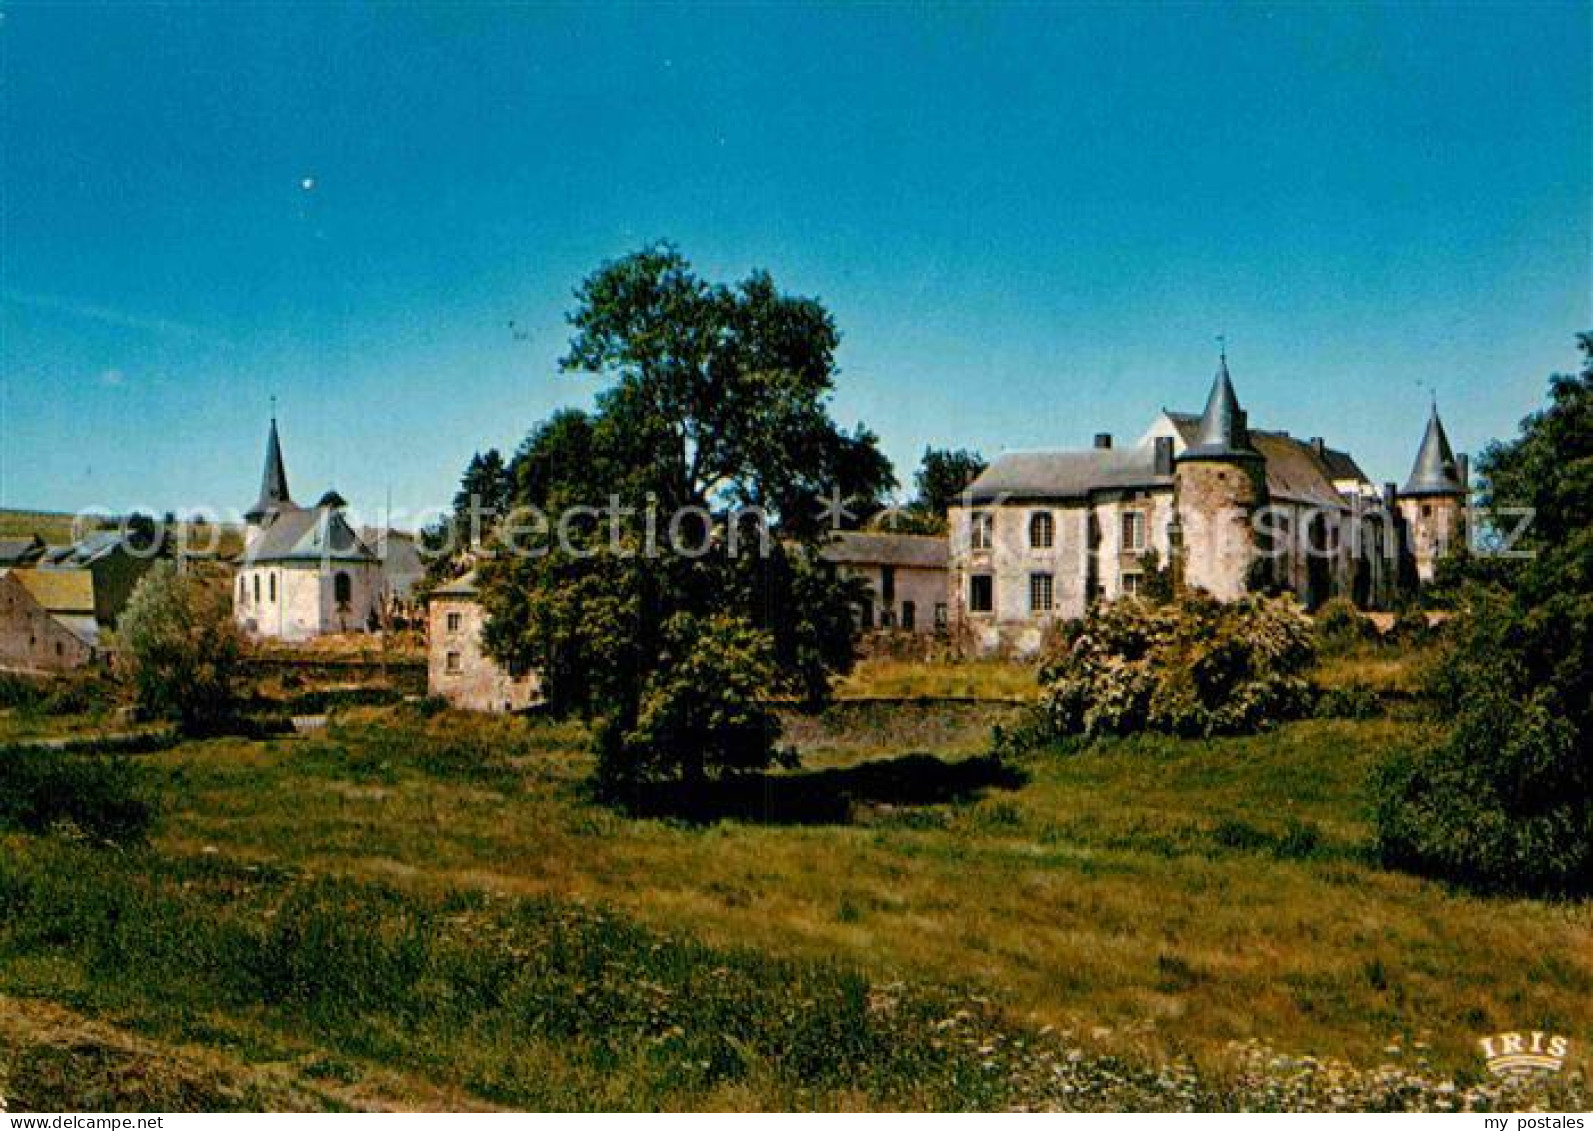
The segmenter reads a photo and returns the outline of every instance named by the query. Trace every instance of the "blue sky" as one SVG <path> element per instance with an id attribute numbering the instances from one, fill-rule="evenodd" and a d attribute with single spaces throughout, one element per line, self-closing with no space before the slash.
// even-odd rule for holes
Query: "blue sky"
<path id="1" fill-rule="evenodd" d="M 1591 327 L 1590 216 L 1593 211 L 1593 12 L 1588 4 L 1021 6 L 35 6 L 8 3 L 0 20 L 0 507 L 246 506 L 258 484 L 269 395 L 277 394 L 290 480 L 302 500 L 334 484 L 359 507 L 444 502 L 474 449 L 513 445 L 554 407 L 588 402 L 592 381 L 556 373 L 572 287 L 600 261 L 667 237 L 714 278 L 767 266 L 786 290 L 820 296 L 843 329 L 836 417 L 876 428 L 905 483 L 925 444 L 983 449 L 1084 446 L 1096 430 L 1136 435 L 1160 405 L 1199 409 L 1225 332 L 1236 386 L 1256 425 L 1325 436 L 1357 453 L 1374 479 L 1405 477 L 1434 386 L 1456 446 L 1474 450 L 1540 403 L 1548 373 L 1575 368 L 1574 332 Z"/>

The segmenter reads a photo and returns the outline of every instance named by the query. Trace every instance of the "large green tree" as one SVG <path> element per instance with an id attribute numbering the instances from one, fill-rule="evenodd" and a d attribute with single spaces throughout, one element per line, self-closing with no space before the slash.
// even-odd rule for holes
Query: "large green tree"
<path id="1" fill-rule="evenodd" d="M 838 337 L 832 318 L 817 300 L 783 294 L 765 271 L 728 286 L 703 280 L 674 248 L 661 244 L 599 267 L 577 290 L 572 342 L 562 368 L 604 381 L 592 412 L 565 411 L 536 427 L 511 462 L 513 516 L 499 535 L 503 550 L 483 566 L 489 649 L 514 670 L 540 670 L 551 707 L 596 716 L 603 777 L 614 784 L 676 775 L 689 779 L 767 767 L 776 757 L 776 728 L 761 699 L 782 691 L 816 702 L 826 696 L 831 675 L 851 665 L 854 586 L 839 579 L 817 558 L 816 547 L 829 528 L 857 521 L 895 486 L 872 432 L 839 428 L 829 413 Z"/>
<path id="2" fill-rule="evenodd" d="M 234 622 L 228 591 L 191 574 L 180 573 L 170 562 L 158 562 L 140 579 L 119 619 L 115 633 L 117 671 L 132 683 L 140 708 L 151 716 L 174 719 L 188 732 L 201 733 L 221 728 L 231 721 L 238 701 L 242 680 L 243 640 Z"/>
<path id="3" fill-rule="evenodd" d="M 1532 555 L 1507 569 L 1477 570 L 1457 601 L 1461 611 L 1433 688 L 1451 729 L 1446 741 L 1428 753 L 1393 759 L 1382 771 L 1379 786 L 1379 838 L 1390 863 L 1491 889 L 1543 892 L 1593 892 L 1593 667 L 1586 659 L 1593 654 L 1593 334 L 1579 337 L 1585 361 L 1580 374 L 1552 377 L 1548 407 L 1524 419 L 1518 439 L 1490 446 L 1478 463 L 1487 505 L 1531 508 L 1534 522 L 1517 546 Z"/>

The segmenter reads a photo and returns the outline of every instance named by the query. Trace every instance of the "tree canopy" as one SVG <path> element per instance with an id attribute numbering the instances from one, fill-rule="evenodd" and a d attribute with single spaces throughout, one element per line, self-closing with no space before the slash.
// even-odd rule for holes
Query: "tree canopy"
<path id="1" fill-rule="evenodd" d="M 674 248 L 660 244 L 601 267 L 579 286 L 564 370 L 604 380 L 592 411 L 563 410 L 533 428 L 508 466 L 512 552 L 497 553 L 481 564 L 489 650 L 513 670 L 538 669 L 551 708 L 596 716 L 603 779 L 617 785 L 674 775 L 689 779 L 762 768 L 777 758 L 778 729 L 763 700 L 782 691 L 815 702 L 826 696 L 831 675 L 851 665 L 853 584 L 836 577 L 816 552 L 832 521 L 863 513 L 895 487 L 889 464 L 867 428 L 842 429 L 829 416 L 838 335 L 830 315 L 815 299 L 786 295 L 760 270 L 733 286 L 703 281 Z"/>

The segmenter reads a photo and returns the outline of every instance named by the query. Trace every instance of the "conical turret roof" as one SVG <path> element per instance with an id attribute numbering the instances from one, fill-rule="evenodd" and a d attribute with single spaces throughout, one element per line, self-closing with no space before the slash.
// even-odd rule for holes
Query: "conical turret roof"
<path id="1" fill-rule="evenodd" d="M 1460 480 L 1456 459 L 1434 404 L 1410 477 L 1401 493 L 1406 496 L 1463 495 L 1466 489 Z"/>
<path id="2" fill-rule="evenodd" d="M 1182 453 L 1181 460 L 1227 460 L 1260 457 L 1251 445 L 1246 418 L 1235 393 L 1224 355 L 1221 359 L 1193 444 Z"/>
<path id="3" fill-rule="evenodd" d="M 271 421 L 259 499 L 245 516 L 248 521 L 257 522 L 268 514 L 294 506 L 289 492 L 276 421 L 274 415 Z"/>

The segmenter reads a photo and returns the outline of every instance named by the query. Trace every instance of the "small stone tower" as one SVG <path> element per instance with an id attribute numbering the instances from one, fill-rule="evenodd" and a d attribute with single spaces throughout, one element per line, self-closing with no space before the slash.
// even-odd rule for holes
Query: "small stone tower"
<path id="1" fill-rule="evenodd" d="M 1399 494 L 1398 505 L 1408 536 L 1407 550 L 1413 562 L 1417 579 L 1424 584 L 1432 580 L 1439 560 L 1450 553 L 1463 550 L 1465 545 L 1465 514 L 1469 474 L 1465 456 L 1456 457 L 1447 438 L 1435 402 L 1409 479 Z"/>
<path id="2" fill-rule="evenodd" d="M 257 539 L 280 511 L 296 509 L 290 497 L 275 415 L 271 420 L 259 498 L 246 515 L 245 552 L 252 550 Z"/>
<path id="3" fill-rule="evenodd" d="M 1256 510 L 1268 503 L 1264 458 L 1251 445 L 1246 418 L 1235 395 L 1224 353 L 1193 443 L 1180 454 L 1174 467 L 1176 510 L 1182 534 L 1182 582 L 1225 601 L 1245 595 L 1260 548 L 1253 520 Z"/>

